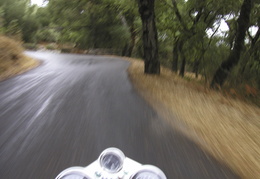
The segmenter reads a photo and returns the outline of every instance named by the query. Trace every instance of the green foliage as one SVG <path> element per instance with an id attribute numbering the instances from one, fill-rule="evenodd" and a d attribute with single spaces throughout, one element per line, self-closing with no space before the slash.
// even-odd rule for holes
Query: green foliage
<path id="1" fill-rule="evenodd" d="M 4 17 L 5 23 L 4 21 L 4 26 L 8 26 L 13 20 L 17 20 L 18 24 L 21 26 L 22 24 L 24 15 L 25 15 L 27 4 L 26 0 L 17 0 L 19 1 L 11 0 L 6 1 L 8 0 L 4 1 L 0 5 L 3 9 L 4 13 Z"/>
<path id="2" fill-rule="evenodd" d="M 0 5 L 0 35 L 2 32 L 3 34 L 5 30 L 4 27 L 4 11 L 2 7 Z"/>
<path id="3" fill-rule="evenodd" d="M 53 15 L 53 22 L 57 24 L 62 27 L 61 37 L 61 41 L 66 42 L 72 42 L 76 43 L 78 47 L 84 48 L 115 48 L 122 47 L 129 37 L 128 30 L 122 27 L 119 15 L 117 11 L 115 11 L 115 7 L 111 5 L 109 1 L 97 1 L 93 2 L 88 0 L 78 2 L 72 1 L 56 0 L 58 1 L 50 1 L 49 7 L 50 11 Z"/>
<path id="4" fill-rule="evenodd" d="M 37 44 L 33 43 L 24 43 L 23 46 L 25 49 L 30 50 L 37 50 Z"/>
<path id="5" fill-rule="evenodd" d="M 41 29 L 38 31 L 37 32 L 35 36 L 37 42 L 57 42 L 59 38 L 59 33 L 57 32 L 53 29 L 43 28 L 45 29 Z"/>
<path id="6" fill-rule="evenodd" d="M 26 42 L 34 42 L 36 41 L 35 36 L 39 28 L 45 26 L 45 25 L 50 23 L 50 19 L 46 20 L 48 18 L 46 10 L 47 9 L 39 8 L 36 5 L 30 6 L 30 0 L 2 0 L 0 3 L 0 32 L 9 36 L 15 36 L 16 39 L 22 40 Z"/>
<path id="7" fill-rule="evenodd" d="M 168 66 L 171 67 L 170 60 L 165 60 L 165 58 L 172 58 L 171 52 L 174 47 L 177 47 L 178 51 L 177 58 L 178 56 L 179 66 L 184 56 L 186 60 L 186 69 L 189 71 L 193 71 L 202 74 L 207 81 L 211 79 L 215 71 L 224 59 L 226 59 L 230 51 L 233 47 L 234 40 L 237 32 L 237 20 L 243 0 L 236 1 L 234 0 L 227 1 L 223 0 L 218 1 L 210 0 L 197 0 L 191 1 L 177 0 L 161 0 L 156 2 L 157 27 L 159 35 L 160 51 L 161 61 Z M 259 54 L 255 52 L 258 47 L 250 48 L 251 44 L 257 39 L 248 32 L 247 39 L 247 46 L 244 52 L 243 50 L 244 57 L 247 52 L 246 62 L 240 64 L 237 73 L 233 76 L 237 76 L 241 71 L 245 71 L 239 75 L 245 79 L 252 79 L 252 81 L 259 84 L 259 76 L 258 65 Z M 253 1 L 255 2 L 253 10 L 251 14 L 250 26 L 259 27 L 260 20 L 259 1 Z M 228 24 L 229 30 L 225 33 L 219 34 L 220 22 L 224 20 Z M 211 34 L 207 33 L 211 30 Z M 164 55 L 168 53 L 168 57 Z M 173 44 L 172 48 L 169 47 Z"/>
<path id="8" fill-rule="evenodd" d="M 29 16 L 25 17 L 23 21 L 24 21 L 22 27 L 23 40 L 26 42 L 34 42 L 36 41 L 36 37 L 35 36 L 40 26 L 37 20 L 34 16 Z"/>
<path id="9" fill-rule="evenodd" d="M 35 19 L 37 19 L 37 23 L 39 23 L 42 29 L 44 27 L 49 27 L 47 26 L 51 25 L 51 17 L 52 17 L 50 12 L 49 11 L 48 7 L 43 8 L 42 6 L 41 8 L 37 8 L 37 10 L 35 14 Z"/>
<path id="10" fill-rule="evenodd" d="M 5 30 L 5 34 L 10 37 L 16 40 L 20 41 L 22 37 L 21 38 L 22 34 L 21 32 L 22 32 L 20 25 L 19 27 L 19 25 L 18 20 L 12 20 L 8 25 Z"/>
<path id="11" fill-rule="evenodd" d="M 55 50 L 56 48 L 55 44 L 48 44 L 46 47 L 46 49 L 51 50 Z"/>
<path id="12" fill-rule="evenodd" d="M 242 55 L 241 60 L 239 64 L 233 71 L 230 76 L 229 80 L 232 85 L 248 84 L 249 85 L 254 87 L 258 89 L 260 89 L 260 77 L 259 79 L 260 73 L 260 53 L 258 49 L 260 49 L 260 41 L 259 39 L 255 42 L 254 46 L 251 41 L 251 43 L 247 44 Z"/>
<path id="13" fill-rule="evenodd" d="M 210 79 L 214 76 L 213 75 L 215 70 L 228 55 L 229 51 L 229 47 L 225 44 L 221 43 L 219 43 L 219 38 L 214 38 L 213 41 L 213 43 L 209 46 L 207 51 L 205 53 L 204 58 L 202 62 L 202 67 L 201 72 L 205 78 Z"/>

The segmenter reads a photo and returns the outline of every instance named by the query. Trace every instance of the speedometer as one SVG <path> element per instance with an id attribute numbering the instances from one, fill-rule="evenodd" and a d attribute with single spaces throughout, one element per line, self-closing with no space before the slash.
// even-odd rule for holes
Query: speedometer
<path id="1" fill-rule="evenodd" d="M 77 174 L 70 174 L 63 176 L 59 179 L 91 179 L 84 176 Z"/>
<path id="2" fill-rule="evenodd" d="M 85 171 L 83 167 L 73 167 L 69 168 L 61 172 L 56 178 L 57 179 L 91 179 Z"/>
<path id="3" fill-rule="evenodd" d="M 102 160 L 101 162 L 103 165 L 103 167 L 111 171 L 115 171 L 119 169 L 121 166 L 120 167 L 121 162 L 119 157 L 115 155 L 111 154 L 106 154 L 108 155 L 103 156 L 101 160 Z"/>
<path id="4" fill-rule="evenodd" d="M 99 158 L 99 162 L 101 167 L 106 171 L 110 173 L 115 173 L 119 171 L 120 171 L 123 166 L 124 161 L 125 157 L 125 156 L 122 151 L 116 148 L 109 148 L 102 152 Z"/>

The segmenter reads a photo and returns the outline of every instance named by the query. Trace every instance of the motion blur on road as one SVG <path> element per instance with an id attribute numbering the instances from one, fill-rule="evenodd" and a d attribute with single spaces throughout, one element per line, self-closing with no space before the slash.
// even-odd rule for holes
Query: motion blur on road
<path id="1" fill-rule="evenodd" d="M 129 157 L 141 163 L 155 165 L 162 169 L 169 179 L 192 178 L 209 179 L 238 178 L 235 174 L 205 153 L 184 136 L 170 127 L 136 92 L 128 78 L 127 70 L 129 62 L 113 57 L 60 54 L 41 52 L 28 52 L 26 54 L 43 62 L 41 66 L 31 71 L 0 83 L 0 178 L 7 179 L 50 179 L 55 177 L 60 171 L 71 166 L 85 166 L 96 160 L 101 151 L 109 147 L 116 147 L 120 149 Z"/>

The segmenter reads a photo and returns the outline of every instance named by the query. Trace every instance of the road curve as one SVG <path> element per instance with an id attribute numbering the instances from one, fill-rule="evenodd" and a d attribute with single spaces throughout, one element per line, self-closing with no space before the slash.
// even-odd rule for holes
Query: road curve
<path id="1" fill-rule="evenodd" d="M 166 174 L 168 179 L 210 179 L 239 178 L 227 168 L 205 153 L 191 141 L 175 130 L 158 116 L 136 92 L 128 79 L 127 69 L 130 62 L 111 57 L 59 54 L 40 52 L 28 52 L 26 54 L 42 61 L 41 66 L 26 73 L 0 83 L 0 178 L 7 179 L 52 179 L 62 170 L 71 166 L 86 166 L 96 159 L 102 150 L 108 147 L 117 147 L 124 151 L 125 155 L 144 164 L 152 164 L 161 168 Z"/>

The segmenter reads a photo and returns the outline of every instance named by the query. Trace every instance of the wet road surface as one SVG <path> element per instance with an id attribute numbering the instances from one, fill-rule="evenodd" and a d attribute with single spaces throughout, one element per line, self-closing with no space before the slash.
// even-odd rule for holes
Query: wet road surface
<path id="1" fill-rule="evenodd" d="M 43 64 L 39 67 L 26 73 L 0 83 L 0 178 L 7 179 L 51 179 L 64 169 L 71 166 L 86 166 L 96 159 L 105 148 L 114 146 L 121 149 L 127 156 L 144 164 L 152 164 L 161 168 L 165 173 L 168 179 L 210 179 L 239 178 L 228 169 L 206 154 L 193 143 L 181 134 L 174 130 L 156 114 L 136 92 L 128 79 L 127 70 L 129 62 L 110 57 L 47 53 L 45 52 L 26 52 L 32 57 L 42 60 Z"/>

